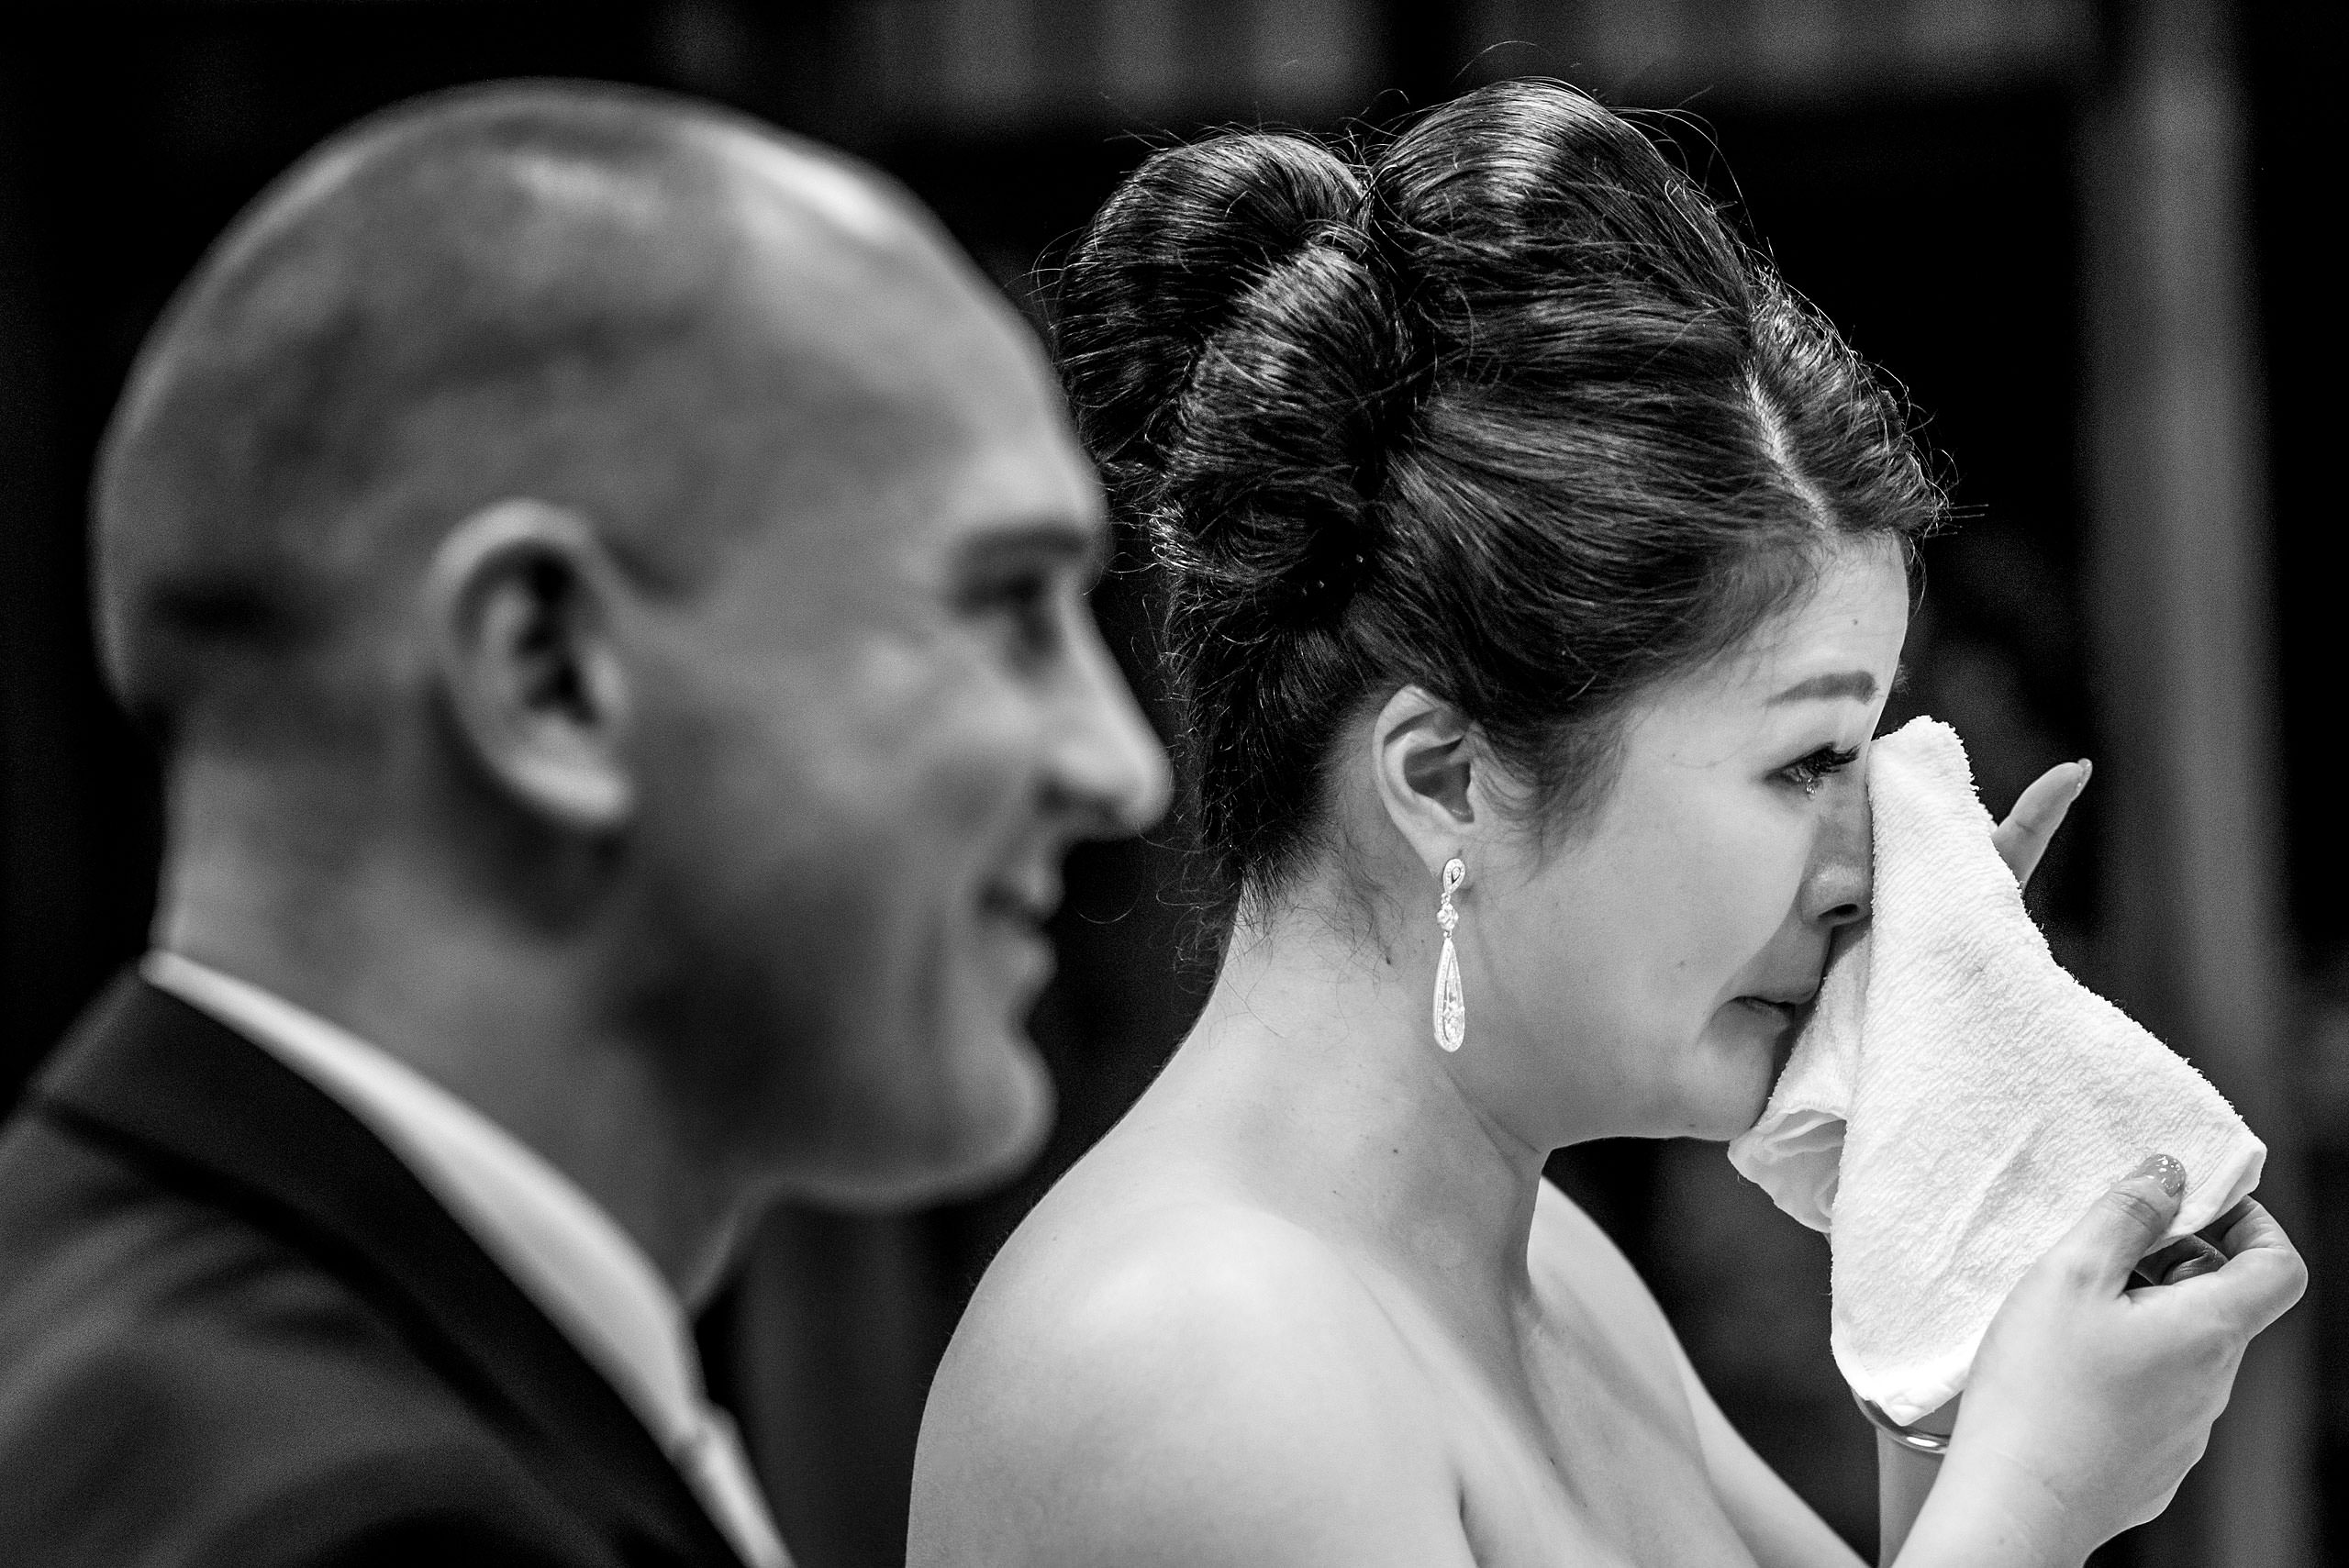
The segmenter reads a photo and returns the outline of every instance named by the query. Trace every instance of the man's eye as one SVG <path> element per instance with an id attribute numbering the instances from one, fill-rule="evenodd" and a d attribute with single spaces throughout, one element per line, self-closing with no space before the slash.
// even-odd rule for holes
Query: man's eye
<path id="1" fill-rule="evenodd" d="M 1052 577 L 1041 573 L 1007 579 L 981 596 L 981 606 L 985 612 L 1006 618 L 1022 652 L 1047 653 L 1058 641 L 1059 630 L 1055 589 Z"/>
<path id="2" fill-rule="evenodd" d="M 1814 795 L 1829 779 L 1858 760 L 1858 748 L 1821 747 L 1781 770 L 1781 775 L 1803 790 L 1806 795 Z"/>

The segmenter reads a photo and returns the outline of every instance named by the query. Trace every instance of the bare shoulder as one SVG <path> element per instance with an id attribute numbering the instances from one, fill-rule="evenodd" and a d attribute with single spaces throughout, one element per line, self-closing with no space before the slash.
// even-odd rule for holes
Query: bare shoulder
<path id="1" fill-rule="evenodd" d="M 1346 1258 L 1304 1229 L 1206 1184 L 1172 1180 L 1086 1183 L 1082 1173 L 1032 1213 L 985 1280 L 941 1366 L 925 1414 L 915 1479 L 908 1562 L 919 1568 L 952 1563 L 1469 1562 L 1457 1524 L 1458 1484 L 1428 1415 L 1424 1373 Z"/>
<path id="2" fill-rule="evenodd" d="M 1621 1251 L 1588 1214 L 1546 1178 L 1539 1190 L 1529 1248 L 1529 1266 L 1541 1297 L 1575 1315 L 1587 1331 L 1666 1385 L 1678 1385 L 1681 1352 L 1675 1333 L 1652 1292 Z"/>
<path id="3" fill-rule="evenodd" d="M 1722 1511 L 1759 1565 L 1860 1565 L 1851 1551 L 1752 1450 L 1722 1414 L 1695 1372 L 1658 1302 L 1619 1248 L 1578 1206 L 1545 1180 L 1538 1198 L 1528 1259 L 1542 1296 L 1582 1316 L 1583 1333 L 1607 1345 L 1644 1384 L 1659 1407 L 1683 1413 Z"/>

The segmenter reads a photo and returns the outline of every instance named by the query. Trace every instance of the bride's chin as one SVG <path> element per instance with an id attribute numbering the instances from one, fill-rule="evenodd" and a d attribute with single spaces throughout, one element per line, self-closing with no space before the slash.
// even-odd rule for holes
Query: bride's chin
<path id="1" fill-rule="evenodd" d="M 1768 1084 L 1756 1087 L 1721 1084 L 1711 1094 L 1686 1106 L 1678 1135 L 1710 1142 L 1728 1142 L 1748 1130 L 1758 1121 L 1767 1101 Z"/>
<path id="2" fill-rule="evenodd" d="M 1783 1018 L 1733 1002 L 1722 1011 L 1734 1016 L 1718 1019 L 1711 1034 L 1708 1080 L 1689 1135 L 1711 1140 L 1728 1140 L 1749 1129 L 1760 1118 L 1790 1049 L 1794 1029 Z"/>
<path id="3" fill-rule="evenodd" d="M 1766 1059 L 1766 1071 L 1773 1080 L 1788 1060 L 1801 1020 L 1808 1009 L 1798 1006 L 1741 998 L 1726 1004 L 1715 1014 L 1714 1031 L 1727 1036 L 1726 1044 L 1742 1058 L 1750 1056 Z"/>

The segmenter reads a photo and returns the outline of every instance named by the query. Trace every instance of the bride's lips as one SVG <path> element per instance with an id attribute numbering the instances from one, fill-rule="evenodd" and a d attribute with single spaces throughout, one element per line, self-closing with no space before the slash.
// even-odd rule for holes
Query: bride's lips
<path id="1" fill-rule="evenodd" d="M 1735 1001 L 1759 1018 L 1766 1020 L 1771 1029 L 1771 1048 L 1776 1071 L 1783 1071 L 1790 1056 L 1800 1028 L 1816 995 L 1815 988 L 1799 995 L 1777 996 L 1741 995 Z"/>
<path id="2" fill-rule="evenodd" d="M 1808 1006 L 1816 998 L 1818 988 L 1814 986 L 1793 994 L 1781 995 L 1759 994 L 1740 996 L 1738 1000 L 1763 1003 L 1770 1006 L 1792 1008 L 1798 1008 Z"/>
<path id="3" fill-rule="evenodd" d="M 1734 1000 L 1753 1010 L 1788 1024 L 1798 1023 L 1816 997 L 1817 992 L 1815 988 L 1798 995 L 1776 996 L 1766 995 L 1741 995 Z"/>

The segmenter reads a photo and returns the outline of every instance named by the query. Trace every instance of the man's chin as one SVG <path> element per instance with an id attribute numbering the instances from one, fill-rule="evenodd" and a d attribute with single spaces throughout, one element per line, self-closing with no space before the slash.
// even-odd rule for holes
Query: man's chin
<path id="1" fill-rule="evenodd" d="M 923 1125 L 874 1130 L 868 1138 L 837 1151 L 831 1173 L 801 1184 L 797 1195 L 819 1207 L 865 1213 L 896 1212 L 980 1195 L 1014 1179 L 1028 1169 L 1043 1148 L 1052 1126 L 1055 1096 L 1052 1080 L 1040 1056 L 1023 1036 L 993 1047 L 984 1081 L 937 1086 L 947 1103 L 932 1105 Z"/>
<path id="2" fill-rule="evenodd" d="M 1057 1096 L 1051 1075 L 1036 1049 L 1021 1033 L 1008 1042 L 1007 1062 L 994 1076 L 994 1092 L 959 1106 L 961 1129 L 952 1157 L 941 1161 L 930 1175 L 930 1200 L 972 1196 L 1008 1183 L 1026 1172 L 1043 1150 L 1053 1125 Z"/>

